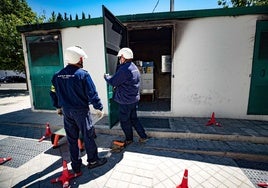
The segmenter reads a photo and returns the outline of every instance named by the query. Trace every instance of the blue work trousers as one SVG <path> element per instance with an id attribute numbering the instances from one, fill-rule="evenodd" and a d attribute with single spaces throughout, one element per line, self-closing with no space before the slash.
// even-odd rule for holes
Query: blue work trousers
<path id="1" fill-rule="evenodd" d="M 82 163 L 82 162 L 78 145 L 79 133 L 81 132 L 83 139 L 87 156 L 87 161 L 89 162 L 93 162 L 97 160 L 98 159 L 98 155 L 97 146 L 94 139 L 94 128 L 92 124 L 92 120 L 90 112 L 88 109 L 78 110 L 69 110 L 63 109 L 64 115 L 64 126 L 66 133 L 69 148 L 70 152 L 71 162 L 72 169 L 76 172 L 78 171 L 79 173 Z"/>
<path id="2" fill-rule="evenodd" d="M 147 136 L 144 129 L 139 120 L 137 116 L 138 101 L 137 103 L 129 104 L 119 104 L 119 118 L 121 126 L 122 129 L 125 135 L 125 139 L 128 141 L 133 140 L 133 126 L 136 131 L 138 135 L 142 138 L 146 138 Z"/>

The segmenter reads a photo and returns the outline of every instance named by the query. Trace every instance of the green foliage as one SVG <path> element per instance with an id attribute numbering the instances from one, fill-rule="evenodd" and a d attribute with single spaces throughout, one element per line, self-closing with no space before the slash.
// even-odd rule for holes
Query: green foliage
<path id="1" fill-rule="evenodd" d="M 56 22 L 57 18 L 57 17 L 54 11 L 53 11 L 50 18 L 49 17 L 48 22 Z"/>
<path id="2" fill-rule="evenodd" d="M 218 0 L 218 5 L 219 5 L 225 8 L 232 7 L 240 7 L 257 6 L 263 6 L 268 5 L 268 0 Z"/>
<path id="3" fill-rule="evenodd" d="M 69 20 L 69 19 L 66 12 L 65 14 L 64 12 L 64 20 Z"/>
<path id="4" fill-rule="evenodd" d="M 86 13 L 82 12 L 82 19 L 85 19 L 85 14 Z"/>
<path id="5" fill-rule="evenodd" d="M 46 18 L 46 14 L 44 9 L 42 13 L 43 14 L 36 16 L 34 24 L 35 23 L 36 24 L 40 24 L 45 22 Z"/>
<path id="6" fill-rule="evenodd" d="M 61 14 L 62 13 L 58 13 L 58 15 L 56 19 L 56 22 L 60 22 L 64 20 Z"/>
<path id="7" fill-rule="evenodd" d="M 36 23 L 38 19 L 36 15 L 27 4 L 24 0 L 0 0 L 0 45 L 1 46 L 0 51 L 0 66 L 2 70 L 15 70 L 23 73 L 25 69 L 24 62 L 22 46 L 21 34 L 17 31 L 16 27 L 19 25 L 24 25 L 29 24 Z"/>

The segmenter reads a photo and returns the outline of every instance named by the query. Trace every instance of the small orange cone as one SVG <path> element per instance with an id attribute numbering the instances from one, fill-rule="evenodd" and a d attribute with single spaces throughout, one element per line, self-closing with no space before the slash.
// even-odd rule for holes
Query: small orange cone
<path id="1" fill-rule="evenodd" d="M 77 177 L 82 175 L 82 172 L 78 173 L 74 173 L 74 174 L 69 172 L 67 165 L 67 161 L 64 160 L 63 163 L 63 168 L 62 175 L 59 177 L 55 179 L 53 179 L 52 178 L 51 183 L 54 183 L 61 182 L 63 186 L 63 188 L 65 188 L 69 187 L 69 183 L 70 179 Z"/>
<path id="2" fill-rule="evenodd" d="M 176 188 L 188 188 L 188 171 L 189 170 L 185 169 L 184 174 L 182 181 L 180 185 L 176 186 Z"/>
<path id="3" fill-rule="evenodd" d="M 6 157 L 8 158 L 0 158 L 0 165 L 1 165 L 8 161 L 12 159 L 11 157 Z"/>
<path id="4" fill-rule="evenodd" d="M 219 126 L 221 126 L 220 123 L 216 122 L 215 115 L 215 114 L 213 111 L 211 118 L 207 123 L 206 126 L 214 125 Z"/>
<path id="5" fill-rule="evenodd" d="M 51 132 L 49 123 L 46 123 L 46 130 L 45 135 L 40 138 L 39 141 L 40 142 L 49 137 L 52 135 L 52 132 Z"/>
<path id="6" fill-rule="evenodd" d="M 56 134 L 52 134 L 51 139 L 53 145 L 53 149 L 57 148 L 59 143 L 59 140 L 64 136 Z"/>
<path id="7" fill-rule="evenodd" d="M 268 187 L 268 182 L 264 182 L 256 184 L 260 187 L 264 187 L 264 188 Z"/>
<path id="8" fill-rule="evenodd" d="M 125 142 L 117 140 L 115 140 L 114 139 L 113 144 L 119 146 L 120 147 L 124 147 L 125 146 Z"/>

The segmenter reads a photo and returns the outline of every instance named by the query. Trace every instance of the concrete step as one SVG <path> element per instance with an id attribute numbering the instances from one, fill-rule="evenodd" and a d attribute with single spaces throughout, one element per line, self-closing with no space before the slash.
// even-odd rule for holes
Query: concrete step
<path id="1" fill-rule="evenodd" d="M 249 136 L 240 135 L 234 134 L 236 135 L 227 134 L 223 134 L 211 133 L 207 134 L 203 133 L 180 132 L 178 132 L 166 129 L 160 129 L 162 130 L 156 129 L 151 129 L 153 128 L 149 129 L 146 129 L 147 134 L 151 137 L 162 138 L 167 138 L 192 139 L 212 140 L 221 141 L 231 141 L 246 142 L 264 144 L 268 144 L 268 138 L 263 136 L 259 136 L 247 135 Z M 95 127 L 97 132 L 99 133 L 108 134 L 119 135 L 123 135 L 123 133 L 119 125 L 115 126 L 111 129 L 105 125 L 106 126 L 99 125 Z M 137 136 L 136 132 L 134 130 L 134 135 Z"/>

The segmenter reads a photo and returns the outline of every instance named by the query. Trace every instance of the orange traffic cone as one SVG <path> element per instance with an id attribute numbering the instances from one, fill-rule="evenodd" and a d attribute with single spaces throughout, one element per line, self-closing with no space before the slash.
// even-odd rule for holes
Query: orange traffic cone
<path id="1" fill-rule="evenodd" d="M 49 137 L 53 134 L 52 133 L 50 129 L 49 123 L 46 123 L 46 130 L 45 135 L 40 138 L 39 141 L 40 142 Z"/>
<path id="2" fill-rule="evenodd" d="M 125 142 L 117 140 L 115 140 L 114 139 L 113 144 L 119 146 L 120 147 L 124 147 L 125 146 Z"/>
<path id="3" fill-rule="evenodd" d="M 6 157 L 8 158 L 0 158 L 0 165 L 1 165 L 8 161 L 12 159 L 11 157 Z"/>
<path id="4" fill-rule="evenodd" d="M 74 173 L 74 174 L 69 172 L 67 165 L 67 161 L 64 160 L 63 163 L 63 171 L 61 176 L 55 179 L 53 179 L 52 178 L 51 183 L 54 183 L 61 182 L 63 186 L 63 188 L 65 188 L 69 187 L 69 183 L 70 179 L 77 177 L 82 175 L 82 172 L 78 173 Z"/>
<path id="5" fill-rule="evenodd" d="M 268 182 L 264 182 L 256 184 L 260 187 L 264 187 L 264 188 L 268 187 Z"/>
<path id="6" fill-rule="evenodd" d="M 189 170 L 185 169 L 184 174 L 182 181 L 180 185 L 176 186 L 176 188 L 188 188 L 188 171 Z"/>
<path id="7" fill-rule="evenodd" d="M 59 145 L 59 140 L 64 137 L 63 135 L 53 134 L 51 136 L 51 141 L 53 145 L 53 149 L 57 148 Z"/>
<path id="8" fill-rule="evenodd" d="M 213 111 L 211 118 L 207 123 L 206 126 L 214 125 L 219 126 L 221 126 L 220 123 L 216 122 L 215 115 L 215 114 Z"/>

